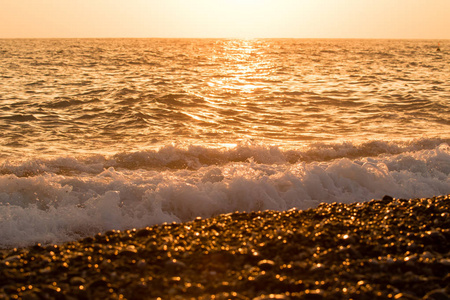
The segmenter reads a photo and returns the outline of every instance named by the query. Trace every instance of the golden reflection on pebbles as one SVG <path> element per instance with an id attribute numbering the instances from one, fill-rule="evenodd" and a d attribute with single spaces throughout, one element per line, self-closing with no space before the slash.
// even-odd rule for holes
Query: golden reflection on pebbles
<path id="1" fill-rule="evenodd" d="M 409 200 L 385 198 L 364 203 L 344 204 L 322 204 L 317 208 L 304 211 L 234 213 L 203 220 L 199 218 L 186 224 L 167 224 L 122 232 L 113 230 L 74 242 L 58 245 L 43 246 L 38 244 L 33 247 L 0 251 L 0 299 L 148 299 L 401 299 L 448 299 L 450 287 L 450 196 Z"/>

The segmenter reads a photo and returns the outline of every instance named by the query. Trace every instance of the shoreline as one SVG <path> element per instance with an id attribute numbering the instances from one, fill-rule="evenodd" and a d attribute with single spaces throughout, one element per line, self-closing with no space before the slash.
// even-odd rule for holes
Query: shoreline
<path id="1" fill-rule="evenodd" d="M 14 298 L 33 299 L 156 299 L 266 299 L 443 299 L 450 296 L 450 195 L 419 199 L 396 199 L 386 196 L 381 200 L 349 204 L 333 203 L 302 211 L 292 210 L 281 212 L 271 211 L 227 214 L 207 219 L 197 219 L 188 223 L 167 224 L 126 231 L 110 231 L 80 240 L 59 245 L 42 246 L 38 245 L 18 249 L 0 250 L 0 299 Z"/>

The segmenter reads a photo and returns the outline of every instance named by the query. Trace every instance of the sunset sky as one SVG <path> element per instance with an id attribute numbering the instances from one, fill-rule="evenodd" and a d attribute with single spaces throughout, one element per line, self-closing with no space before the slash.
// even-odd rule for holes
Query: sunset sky
<path id="1" fill-rule="evenodd" d="M 121 37 L 177 37 L 278 38 L 413 38 L 450 39 L 450 0 L 69 0 L 0 0 L 0 38 Z"/>

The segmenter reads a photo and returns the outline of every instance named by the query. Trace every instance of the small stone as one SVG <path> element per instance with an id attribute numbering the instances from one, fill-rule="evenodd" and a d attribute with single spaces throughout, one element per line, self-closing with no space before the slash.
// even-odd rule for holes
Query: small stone
<path id="1" fill-rule="evenodd" d="M 143 259 L 139 260 L 136 264 L 137 268 L 138 268 L 142 270 L 146 268 L 147 266 L 147 264 L 145 260 Z"/>
<path id="2" fill-rule="evenodd" d="M 41 275 L 45 275 L 51 273 L 52 270 L 50 266 L 46 266 L 48 267 L 45 267 L 41 269 L 38 270 L 40 271 L 38 271 Z"/>
<path id="3" fill-rule="evenodd" d="M 37 252 L 43 251 L 44 249 L 40 243 L 38 243 L 33 246 L 31 248 L 32 251 Z"/>
<path id="4" fill-rule="evenodd" d="M 85 279 L 81 277 L 75 276 L 70 279 L 70 284 L 74 286 L 78 286 L 83 285 L 87 282 L 86 281 Z"/>
<path id="5" fill-rule="evenodd" d="M 414 262 L 418 260 L 418 256 L 416 255 L 408 255 L 410 256 L 406 256 L 404 259 L 405 262 Z"/>
<path id="6" fill-rule="evenodd" d="M 434 257 L 434 256 L 431 252 L 427 251 L 426 251 L 420 256 L 424 259 L 430 259 Z"/>
<path id="7" fill-rule="evenodd" d="M 21 257 L 18 255 L 15 255 L 8 257 L 1 262 L 3 263 L 10 263 L 20 261 Z"/>
<path id="8" fill-rule="evenodd" d="M 119 255 L 124 256 L 129 256 L 133 257 L 137 252 L 136 247 L 132 245 L 131 245 L 129 246 L 128 246 L 124 249 L 119 252 Z"/>
<path id="9" fill-rule="evenodd" d="M 81 240 L 81 242 L 85 244 L 92 244 L 94 241 L 95 240 L 91 237 L 87 237 Z"/>
<path id="10" fill-rule="evenodd" d="M 178 260 L 174 259 L 170 260 L 165 263 L 166 270 L 170 272 L 175 272 L 180 271 L 186 268 L 186 265 L 182 262 Z"/>
<path id="11" fill-rule="evenodd" d="M 143 228 L 136 232 L 136 237 L 147 237 L 151 235 L 152 231 L 148 228 Z"/>
<path id="12" fill-rule="evenodd" d="M 314 265 L 310 268 L 311 273 L 312 272 L 317 272 L 321 271 L 325 269 L 325 266 L 322 264 L 319 263 Z"/>
<path id="13" fill-rule="evenodd" d="M 257 263 L 259 264 L 257 264 L 260 269 L 265 271 L 273 269 L 275 265 L 274 261 L 270 260 L 262 260 Z"/>
<path id="14" fill-rule="evenodd" d="M 100 278 L 90 283 L 88 286 L 89 289 L 95 289 L 104 288 L 109 286 L 109 284 L 106 279 L 107 278 Z"/>
<path id="15" fill-rule="evenodd" d="M 382 198 L 382 201 L 386 202 L 390 202 L 394 200 L 392 196 L 386 195 Z"/>
<path id="16" fill-rule="evenodd" d="M 406 250 L 407 249 L 409 251 L 415 251 L 418 247 L 418 246 L 415 242 L 412 242 L 408 243 Z"/>

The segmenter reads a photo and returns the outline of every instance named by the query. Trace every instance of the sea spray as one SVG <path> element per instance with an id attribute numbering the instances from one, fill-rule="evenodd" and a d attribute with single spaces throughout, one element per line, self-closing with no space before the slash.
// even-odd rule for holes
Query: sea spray
<path id="1" fill-rule="evenodd" d="M 165 167 L 159 162 L 152 164 L 140 158 L 141 154 L 129 154 L 127 158 L 136 157 L 138 162 L 144 162 L 140 169 L 136 162 L 119 163 L 114 167 L 103 168 L 101 172 L 98 164 L 112 164 L 114 159 L 101 157 L 96 164 L 92 159 L 55 159 L 33 164 L 26 162 L 16 167 L 3 165 L 3 173 L 12 173 L 0 176 L 0 238 L 2 247 L 10 247 L 28 245 L 35 243 L 58 243 L 112 229 L 138 228 L 165 222 L 185 222 L 199 217 L 208 218 L 219 214 L 237 211 L 245 212 L 267 210 L 283 211 L 292 208 L 305 209 L 314 207 L 323 202 L 329 203 L 336 202 L 349 203 L 379 198 L 386 194 L 399 198 L 425 197 L 430 194 L 450 194 L 450 147 L 445 143 L 430 149 L 402 152 L 398 154 L 385 153 L 374 156 L 353 158 L 343 157 L 318 161 L 297 161 L 293 163 L 280 158 L 288 152 L 268 148 L 263 152 L 260 145 L 253 149 L 254 153 L 275 153 L 276 160 L 269 156 L 224 161 L 224 157 L 234 157 L 236 148 L 218 150 L 194 148 L 196 150 L 177 149 L 187 160 L 200 157 L 199 152 L 218 151 L 221 155 L 221 162 L 216 164 L 202 164 L 197 161 L 194 167 L 175 168 Z M 166 154 L 168 148 L 151 152 L 146 153 L 155 156 Z M 30 166 L 38 166 L 39 171 L 31 172 Z M 63 161 L 65 168 L 60 168 Z M 251 151 L 247 147 L 244 152 Z"/>

